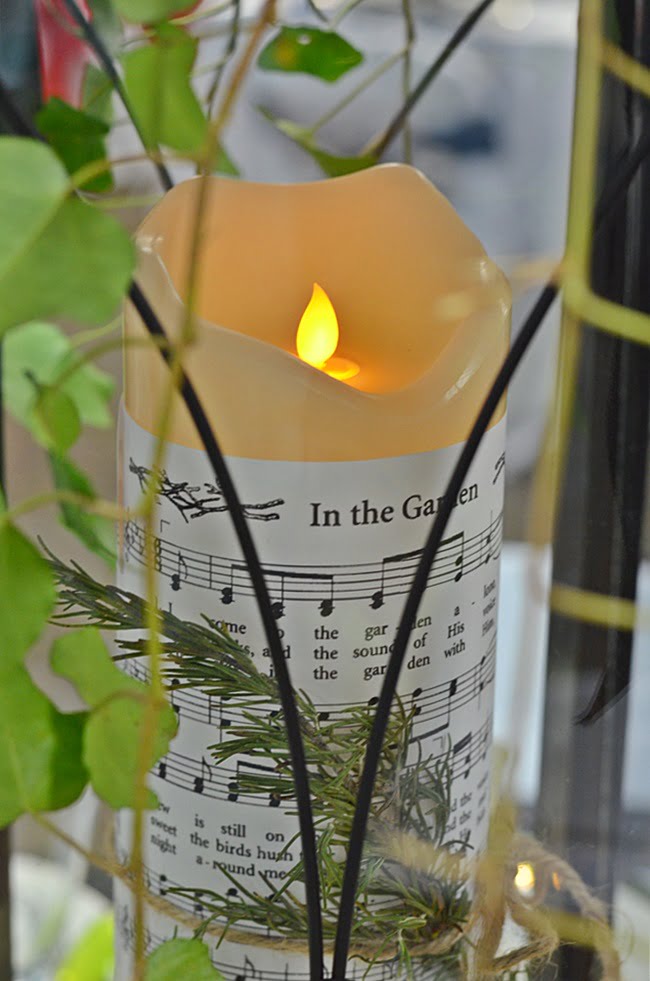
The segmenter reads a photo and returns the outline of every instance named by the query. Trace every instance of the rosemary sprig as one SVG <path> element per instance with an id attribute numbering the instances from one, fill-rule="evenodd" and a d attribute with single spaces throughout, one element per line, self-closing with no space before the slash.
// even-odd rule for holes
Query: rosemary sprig
<path id="1" fill-rule="evenodd" d="M 359 883 L 352 940 L 355 953 L 369 964 L 390 959 L 399 967 L 398 976 L 445 980 L 464 978 L 471 942 L 463 933 L 472 909 L 461 843 L 445 837 L 452 805 L 450 760 L 434 761 L 422 758 L 412 737 L 413 709 L 396 699 L 378 771 L 368 836 Z M 289 807 L 294 799 L 289 750 L 275 680 L 258 670 L 253 657 L 210 617 L 197 624 L 159 610 L 166 681 L 170 693 L 191 687 L 208 696 L 226 699 L 232 720 L 226 737 L 209 748 L 216 766 L 240 755 L 262 762 L 266 769 L 240 775 L 238 793 L 273 795 Z M 351 706 L 333 715 L 320 712 L 305 692 L 296 692 L 314 799 L 322 893 L 324 939 L 334 940 L 343 879 L 346 846 L 356 800 L 356 792 L 374 712 L 373 705 Z M 280 885 L 260 874 L 261 888 L 251 890 L 225 867 L 221 868 L 228 883 L 221 891 L 181 887 L 168 891 L 203 907 L 209 924 L 217 919 L 225 927 L 260 928 L 300 944 L 307 934 L 307 913 L 303 898 L 303 870 L 301 858 L 288 860 L 286 874 Z M 60 606 L 56 622 L 70 626 L 90 624 L 117 634 L 118 660 L 138 658 L 145 654 L 146 641 L 137 635 L 146 624 L 146 603 L 139 596 L 111 585 L 100 584 L 76 563 L 67 565 L 49 553 L 58 582 Z M 409 843 L 428 842 L 433 859 L 423 867 L 406 854 Z M 460 939 L 448 949 L 426 954 L 438 938 L 455 931 Z M 530 975 L 520 971 L 503 975 L 502 981 L 518 981 Z M 298 844 L 298 835 L 282 848 L 288 856 Z"/>

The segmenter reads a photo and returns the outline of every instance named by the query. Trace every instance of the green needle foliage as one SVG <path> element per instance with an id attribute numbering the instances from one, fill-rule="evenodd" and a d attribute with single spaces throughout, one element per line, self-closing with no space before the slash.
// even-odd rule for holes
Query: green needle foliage
<path id="1" fill-rule="evenodd" d="M 75 21 L 98 63 L 86 66 L 81 107 L 53 98 L 31 122 L 5 104 L 1 114 L 14 128 L 0 139 L 0 325 L 5 405 L 45 454 L 62 522 L 92 552 L 113 564 L 113 524 L 87 507 L 96 501 L 94 482 L 71 455 L 84 427 L 110 427 L 111 381 L 90 362 L 102 351 L 107 329 L 64 334 L 49 318 L 82 325 L 104 324 L 122 305 L 134 273 L 134 251 L 128 230 L 108 212 L 130 203 L 113 150 L 116 127 L 131 127 L 145 148 L 140 158 L 167 183 L 164 155 L 170 150 L 193 169 L 202 167 L 208 133 L 219 138 L 214 169 L 235 177 L 249 162 L 227 152 L 230 133 L 212 132 L 215 122 L 229 121 L 241 85 L 235 84 L 252 23 L 240 0 L 194 4 L 187 0 L 89 0 L 93 22 Z M 25 812 L 40 813 L 69 805 L 89 782 L 112 807 L 132 806 L 135 824 L 142 821 L 143 773 L 137 746 L 155 701 L 152 686 L 117 672 L 95 630 L 69 633 L 54 646 L 53 664 L 76 685 L 88 706 L 86 713 L 64 714 L 34 684 L 24 666 L 25 655 L 41 634 L 55 603 L 55 575 L 60 591 L 59 624 L 116 630 L 124 659 L 151 653 L 146 641 L 127 638 L 122 632 L 144 629 L 148 611 L 144 599 L 92 580 L 81 568 L 46 559 L 6 513 L 0 522 L 0 666 L 4 724 L 0 728 L 0 826 Z M 386 60 L 377 66 L 347 39 L 347 16 L 365 0 L 344 0 L 321 11 L 318 0 L 309 0 L 298 21 L 278 2 L 262 39 L 248 60 L 252 72 L 267 84 L 270 71 L 285 76 L 300 97 L 306 83 L 330 97 L 319 119 L 297 121 L 290 110 L 261 109 L 269 124 L 308 155 L 322 174 L 338 176 L 376 165 L 408 124 L 412 111 L 491 0 L 480 2 L 418 80 L 410 65 L 418 31 L 408 2 L 396 5 L 406 22 Z M 446 848 L 459 855 L 460 843 L 446 841 L 450 779 L 449 764 L 411 758 L 411 708 L 397 702 L 382 760 L 361 883 L 354 943 L 367 960 L 395 956 L 408 976 L 413 952 L 449 929 L 460 931 L 469 913 L 469 899 L 460 863 L 450 868 Z M 214 766 L 225 765 L 235 752 L 270 769 L 250 772 L 239 781 L 238 794 L 265 794 L 282 806 L 293 808 L 293 788 L 287 743 L 273 680 L 258 671 L 253 659 L 210 619 L 192 624 L 160 611 L 166 687 L 171 693 L 189 686 L 226 701 L 238 714 L 227 738 L 212 747 Z M 372 712 L 371 707 L 352 709 L 324 718 L 303 692 L 297 695 L 311 772 L 319 843 L 326 937 L 332 939 L 346 843 Z M 301 865 L 294 862 L 280 890 L 253 893 L 234 883 L 238 895 L 203 894 L 203 907 L 231 927 L 244 924 L 270 927 L 288 939 L 305 937 L 306 911 L 300 897 Z M 321 139 L 321 132 L 385 74 L 402 65 L 401 96 L 369 144 L 347 146 L 345 153 Z M 218 978 L 199 939 L 165 943 L 143 967 L 143 919 L 135 917 L 140 946 L 138 976 L 154 981 L 175 977 Z M 387 850 L 386 830 L 434 846 L 441 864 L 416 870 Z M 166 751 L 176 721 L 168 706 L 157 705 L 147 765 Z M 463 938 L 447 953 L 432 957 L 427 978 L 459 977 L 468 942 Z M 221 39 L 217 64 L 205 65 L 203 39 Z M 38 487 L 35 501 L 15 504 L 21 516 L 45 500 Z M 349 76 L 353 84 L 342 96 L 339 81 Z M 82 352 L 83 344 L 101 339 L 101 345 Z M 243 87 L 243 98 L 262 87 Z"/>
<path id="2" fill-rule="evenodd" d="M 470 899 L 461 861 L 449 864 L 448 853 L 462 853 L 462 842 L 445 838 L 450 815 L 451 768 L 448 760 L 413 759 L 412 726 L 415 710 L 398 699 L 390 723 L 378 776 L 354 928 L 354 948 L 368 960 L 395 958 L 406 970 L 409 948 L 424 948 L 443 933 L 455 928 L 460 935 L 469 915 Z M 216 767 L 242 755 L 251 762 L 232 789 L 241 796 L 254 795 L 291 809 L 294 798 L 289 749 L 274 679 L 259 671 L 249 653 L 208 617 L 198 625 L 161 610 L 159 614 L 168 691 L 173 694 L 190 687 L 224 702 L 234 720 L 228 727 L 228 737 L 209 747 Z M 321 713 L 304 692 L 296 693 L 310 775 L 319 845 L 325 938 L 334 938 L 345 860 L 345 847 L 350 831 L 359 779 L 375 706 L 351 706 L 331 716 Z M 223 890 L 169 889 L 169 893 L 201 904 L 212 918 L 217 917 L 231 927 L 255 924 L 294 941 L 304 940 L 307 929 L 306 910 L 300 896 L 302 863 L 291 863 L 279 889 L 262 879 L 260 891 L 252 891 L 223 867 L 229 886 Z M 102 586 L 79 567 L 52 559 L 62 606 L 56 620 L 72 625 L 81 622 L 116 632 L 123 659 L 146 655 L 146 640 L 118 635 L 144 629 L 146 609 L 141 597 L 111 586 Z M 425 842 L 439 850 L 439 862 L 421 870 L 386 854 L 386 842 L 398 831 L 401 839 Z M 447 952 L 431 957 L 431 970 L 457 970 L 467 945 L 463 939 Z M 97 677 L 87 672 L 85 685 L 99 685 Z M 84 687 L 83 695 L 92 705 L 92 694 Z M 290 853 L 295 839 L 283 849 Z"/>

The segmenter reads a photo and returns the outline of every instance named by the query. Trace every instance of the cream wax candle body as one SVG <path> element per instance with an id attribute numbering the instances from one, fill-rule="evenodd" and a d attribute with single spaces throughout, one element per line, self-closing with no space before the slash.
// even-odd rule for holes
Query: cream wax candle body
<path id="1" fill-rule="evenodd" d="M 198 328 L 185 363 L 230 464 L 260 554 L 293 680 L 330 719 L 349 704 L 371 704 L 380 690 L 397 624 L 423 544 L 462 444 L 508 346 L 509 292 L 501 275 L 440 193 L 412 168 L 390 166 L 335 180 L 299 186 L 264 186 L 210 178 L 202 235 L 197 300 Z M 414 749 L 427 758 L 450 761 L 452 806 L 446 837 L 479 850 L 486 840 L 504 454 L 504 410 L 499 411 L 458 497 L 416 620 L 398 691 L 415 708 Z M 180 733 L 150 779 L 160 806 L 147 816 L 146 861 L 151 891 L 164 893 L 177 886 L 227 893 L 234 881 L 254 893 L 280 887 L 300 856 L 294 803 L 240 792 L 239 775 L 262 760 L 235 756 L 226 767 L 215 765 L 210 750 L 240 720 L 236 706 L 187 688 L 175 694 Z M 187 412 L 177 401 L 157 504 L 156 545 L 160 604 L 182 618 L 198 620 L 203 613 L 223 623 L 263 671 L 270 672 L 268 650 L 250 581 L 218 486 Z M 182 301 L 199 183 L 193 180 L 174 189 L 150 215 L 139 232 L 140 282 L 169 333 L 177 336 L 185 314 Z M 169 378 L 157 353 L 135 344 L 126 349 L 126 383 L 121 435 L 124 503 L 135 506 L 149 477 L 161 402 Z M 339 321 L 340 341 L 336 356 L 359 370 L 342 381 L 296 356 L 296 331 L 316 283 L 328 297 Z M 226 941 L 213 954 L 226 979 L 307 979 L 306 956 Z M 119 584 L 133 591 L 143 591 L 144 529 L 136 519 L 124 527 Z M 128 892 L 117 884 L 118 979 L 127 979 L 134 926 Z M 351 965 L 350 974 L 376 981 L 396 976 L 394 964 Z M 148 919 L 151 945 L 173 934 L 175 923 L 158 911 Z M 128 856 L 131 822 L 123 816 L 116 831 L 119 855 Z M 167 896 L 185 912 L 206 915 L 200 900 Z M 126 338 L 141 338 L 143 329 L 133 309 L 126 312 Z M 145 664 L 128 668 L 143 675 Z"/>

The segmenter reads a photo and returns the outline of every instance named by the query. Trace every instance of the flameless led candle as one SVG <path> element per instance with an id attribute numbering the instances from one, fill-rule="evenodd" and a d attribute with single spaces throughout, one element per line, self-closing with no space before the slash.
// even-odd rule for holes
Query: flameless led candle
<path id="1" fill-rule="evenodd" d="M 198 336 L 185 363 L 228 455 L 276 460 L 353 460 L 404 455 L 460 443 L 467 435 L 477 409 L 508 347 L 509 291 L 500 273 L 446 200 L 417 171 L 398 165 L 390 165 L 348 177 L 302 185 L 262 185 L 212 178 L 204 224 L 197 304 Z M 178 185 L 146 219 L 138 235 L 141 284 L 170 333 L 178 331 L 185 312 L 180 298 L 186 285 L 198 181 Z M 359 372 L 344 384 L 296 358 L 296 332 L 316 282 L 327 293 L 338 318 L 340 339 L 337 355 L 359 365 Z M 168 377 L 155 352 L 134 348 L 126 351 L 125 397 L 130 417 L 152 431 Z M 171 440 L 185 446 L 199 446 L 192 422 L 180 403 Z M 136 317 L 128 310 L 127 333 L 142 336 Z"/>
<path id="2" fill-rule="evenodd" d="M 295 687 L 305 689 L 326 715 L 335 705 L 372 702 L 378 693 L 401 610 L 430 521 L 438 509 L 448 475 L 507 349 L 510 305 L 508 285 L 446 200 L 416 170 L 395 164 L 339 179 L 303 185 L 273 186 L 210 178 L 201 231 L 195 333 L 184 364 L 230 463 L 258 547 Z M 503 479 L 504 409 L 498 413 L 460 494 L 416 621 L 399 691 L 417 706 L 414 734 L 426 756 L 452 759 L 454 805 L 447 834 L 478 849 L 485 843 Z M 147 863 L 152 880 L 209 886 L 222 871 L 252 890 L 287 873 L 281 845 L 293 840 L 296 819 L 276 800 L 250 802 L 238 787 L 240 768 L 257 764 L 238 759 L 226 775 L 211 762 L 209 744 L 227 736 L 228 708 L 196 693 L 179 704 L 180 736 L 152 779 L 164 814 L 152 816 Z M 156 551 L 161 605 L 188 619 L 208 613 L 249 649 L 259 667 L 268 671 L 268 653 L 248 577 L 220 495 L 187 411 L 177 398 L 159 497 Z M 138 233 L 139 281 L 169 335 L 176 338 L 186 317 L 184 301 L 199 183 L 181 183 L 151 212 Z M 134 505 L 148 476 L 157 420 L 170 377 L 157 352 L 140 344 L 126 347 L 122 454 L 125 503 Z M 213 955 L 227 979 L 304 974 L 304 963 L 294 955 L 226 942 Z M 142 527 L 131 521 L 125 530 L 120 583 L 140 591 L 145 552 Z M 129 900 L 117 889 L 122 948 L 128 946 Z M 142 340 L 144 331 L 133 308 L 126 309 L 125 338 Z M 171 935 L 173 924 L 157 914 L 152 919 L 153 934 Z M 125 855 L 129 836 L 122 825 L 117 841 Z"/>

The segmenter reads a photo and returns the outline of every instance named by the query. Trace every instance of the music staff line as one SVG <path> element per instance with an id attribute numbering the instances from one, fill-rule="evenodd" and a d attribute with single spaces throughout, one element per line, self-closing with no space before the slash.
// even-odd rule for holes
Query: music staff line
<path id="1" fill-rule="evenodd" d="M 263 969 L 258 968 L 247 954 L 243 953 L 237 962 L 223 959 L 223 953 L 221 948 L 218 956 L 211 955 L 212 963 L 224 976 L 228 981 L 310 981 L 309 971 L 304 972 L 292 970 L 287 962 L 284 970 L 269 969 L 265 964 Z M 371 965 L 353 960 L 347 965 L 347 981 L 392 981 L 398 977 L 396 964 L 389 962 L 383 962 Z M 116 926 L 125 949 L 133 951 L 135 947 L 135 931 L 133 917 L 126 905 L 123 905 L 116 916 Z M 177 925 L 172 923 L 169 936 L 162 936 L 147 927 L 145 935 L 145 946 L 147 955 L 167 940 L 172 938 Z M 246 947 L 252 957 L 259 953 L 263 958 L 265 952 Z M 413 975 L 423 981 L 429 972 L 426 967 L 423 974 Z"/>
<path id="2" fill-rule="evenodd" d="M 252 793 L 241 789 L 246 774 L 277 775 L 276 768 L 242 759 L 238 761 L 231 767 L 208 762 L 204 757 L 198 760 L 175 751 L 169 751 L 151 773 L 160 779 L 182 790 L 197 794 L 201 797 L 236 803 L 241 799 L 249 806 L 295 809 L 294 801 L 282 799 L 277 792 Z M 427 761 L 432 765 L 444 762 L 450 754 L 452 781 L 461 776 L 467 779 L 471 771 L 487 755 L 492 727 L 491 715 L 476 733 L 471 730 L 451 745 L 445 731 L 441 730 L 437 735 L 437 740 L 440 744 L 438 751 L 431 753 Z"/>
<path id="3" fill-rule="evenodd" d="M 330 616 L 337 602 L 369 600 L 371 608 L 380 610 L 387 598 L 407 593 L 422 553 L 421 548 L 411 551 L 387 556 L 377 562 L 318 566 L 266 564 L 263 568 L 277 616 L 283 615 L 285 602 L 306 601 L 319 603 L 322 616 Z M 172 590 L 178 591 L 187 586 L 220 592 L 222 604 L 231 605 L 240 597 L 255 596 L 248 570 L 242 561 L 182 547 L 157 536 L 154 545 L 156 568 L 159 574 L 170 580 Z M 442 541 L 428 578 L 428 587 L 457 582 L 499 556 L 502 536 L 502 514 L 498 514 L 485 529 L 467 538 L 462 531 Z M 146 560 L 144 529 L 134 521 L 127 521 L 124 534 L 124 561 L 132 559 L 144 566 Z"/>
<path id="4" fill-rule="evenodd" d="M 419 741 L 449 728 L 451 715 L 481 697 L 482 693 L 493 682 L 495 674 L 496 636 L 494 636 L 480 662 L 451 679 L 427 688 L 417 688 L 407 695 L 402 695 L 402 703 L 407 709 L 414 708 L 414 739 Z M 180 719 L 187 719 L 214 727 L 221 743 L 227 736 L 228 730 L 245 724 L 244 714 L 228 704 L 228 700 L 192 689 L 174 690 L 173 685 L 170 694 L 170 702 Z M 125 670 L 133 677 L 148 683 L 149 676 L 147 667 L 140 661 L 133 660 L 127 663 Z M 334 721 L 347 713 L 335 710 L 324 710 L 319 712 L 322 722 Z M 268 714 L 277 714 L 277 710 L 266 708 L 259 710 Z M 374 696 L 366 704 L 371 707 L 378 701 Z M 247 706 L 247 711 L 254 711 L 255 705 Z M 358 707 L 363 707 L 364 703 L 357 703 Z M 429 731 L 420 732 L 424 728 Z"/>
<path id="5" fill-rule="evenodd" d="M 151 773 L 164 781 L 180 789 L 194 793 L 201 797 L 236 803 L 242 795 L 250 806 L 279 808 L 285 805 L 293 806 L 291 801 L 282 801 L 276 793 L 242 793 L 240 789 L 243 774 L 247 772 L 260 774 L 278 775 L 275 768 L 243 760 L 238 761 L 231 767 L 209 761 L 204 757 L 198 760 L 175 751 L 169 751 L 158 763 Z"/>
<path id="6" fill-rule="evenodd" d="M 178 889 L 190 891 L 190 887 L 182 884 L 162 873 L 157 872 L 145 863 L 143 871 L 146 887 L 151 892 L 167 899 L 180 909 L 193 915 L 200 916 L 206 914 L 206 909 L 201 900 L 203 890 L 199 887 L 191 887 L 194 898 L 184 894 L 179 894 L 173 891 Z M 270 931 L 260 927 L 256 924 L 251 924 L 247 930 L 265 935 L 270 935 Z M 239 895 L 239 890 L 231 885 L 225 892 L 230 898 Z M 205 889 L 206 895 L 209 889 Z"/>

